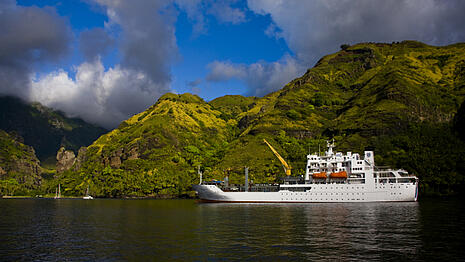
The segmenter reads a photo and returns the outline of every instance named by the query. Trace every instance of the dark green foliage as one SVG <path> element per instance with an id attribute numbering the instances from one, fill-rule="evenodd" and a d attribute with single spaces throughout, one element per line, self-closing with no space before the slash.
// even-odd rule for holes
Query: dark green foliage
<path id="1" fill-rule="evenodd" d="M 304 75 L 288 84 L 282 89 L 255 102 L 250 110 L 240 114 L 242 134 L 241 140 L 249 143 L 232 143 L 223 162 L 230 166 L 249 165 L 255 173 L 263 173 L 262 180 L 282 175 L 279 164 L 271 158 L 265 157 L 265 152 L 258 153 L 256 148 L 261 148 L 260 136 L 273 137 L 278 151 L 293 165 L 293 174 L 300 175 L 304 173 L 305 153 L 318 151 L 318 143 L 324 148 L 323 139 L 335 138 L 339 150 L 361 152 L 367 147 L 375 148 L 378 163 L 405 168 L 419 176 L 422 183 L 422 190 L 439 194 L 446 194 L 455 192 L 463 186 L 463 146 L 454 134 L 460 134 L 461 113 L 457 114 L 454 128 L 457 132 L 451 132 L 451 122 L 465 96 L 464 87 L 465 73 L 465 46 L 461 44 L 438 48 L 412 41 L 406 41 L 395 44 L 361 44 L 344 47 L 344 51 L 324 57 Z M 274 164 L 273 169 L 261 161 Z M 434 161 L 433 156 L 439 160 Z"/>
<path id="2" fill-rule="evenodd" d="M 299 120 L 297 119 L 301 118 L 300 112 L 299 114 L 296 110 L 292 109 L 288 111 L 287 110 L 286 114 L 288 117 L 294 120 Z"/>
<path id="3" fill-rule="evenodd" d="M 99 138 L 89 147 L 86 155 L 87 159 L 80 170 L 66 172 L 59 178 L 63 183 L 65 190 L 71 194 L 83 194 L 86 187 L 90 185 L 95 196 L 114 197 L 135 197 L 150 196 L 157 197 L 190 195 L 190 184 L 197 182 L 196 170 L 198 165 L 209 167 L 214 166 L 224 154 L 223 149 L 227 144 L 227 123 L 218 116 L 222 113 L 218 112 L 198 97 L 188 94 L 180 95 L 166 94 L 153 106 L 144 112 L 123 122 L 119 128 Z"/>
<path id="4" fill-rule="evenodd" d="M 243 183 L 245 165 L 249 168 L 249 177 L 256 183 L 269 183 L 278 181 L 284 174 L 281 164 L 263 142 L 265 137 L 292 166 L 293 175 L 305 174 L 306 154 L 325 150 L 325 140 L 335 138 L 338 151 L 362 152 L 367 148 L 374 149 L 377 164 L 406 169 L 420 178 L 422 192 L 437 194 L 454 194 L 464 189 L 465 159 L 463 133 L 465 89 L 465 44 L 459 44 L 443 47 L 435 47 L 412 41 L 391 44 L 367 43 L 341 47 L 342 51 L 323 57 L 316 66 L 278 91 L 261 98 L 236 96 L 224 96 L 207 103 L 197 96 L 189 94 L 166 94 L 147 110 L 125 121 L 116 129 L 96 140 L 87 150 L 86 159 L 79 170 L 65 172 L 44 187 L 50 193 L 60 182 L 67 194 L 82 195 L 89 184 L 92 195 L 109 197 L 148 196 L 160 197 L 192 195 L 190 185 L 198 181 L 197 168 L 200 164 L 205 179 L 222 179 L 229 173 L 230 183 Z"/>
<path id="5" fill-rule="evenodd" d="M 454 118 L 454 128 L 460 138 L 464 141 L 465 141 L 465 102 L 463 102 Z"/>
<path id="6" fill-rule="evenodd" d="M 410 124 L 406 131 L 392 136 L 382 136 L 371 139 L 372 144 L 379 154 L 378 164 L 402 167 L 420 177 L 421 181 L 422 191 L 435 194 L 447 194 L 456 193 L 465 183 L 465 171 L 464 167 L 465 159 L 465 142 L 456 137 L 450 125 L 446 123 L 441 124 L 421 123 Z"/>
<path id="7" fill-rule="evenodd" d="M 253 104 L 257 98 L 253 97 L 245 97 L 237 95 L 225 95 L 227 96 L 220 97 L 213 100 L 209 103 L 213 108 L 221 112 L 220 118 L 226 120 L 233 119 L 237 117 L 242 113 L 247 112 Z"/>
<path id="8" fill-rule="evenodd" d="M 41 173 L 40 163 L 31 147 L 23 144 L 17 134 L 10 135 L 2 130 L 0 130 L 0 195 L 28 195 L 39 188 L 41 182 L 40 171 Z"/>
<path id="9" fill-rule="evenodd" d="M 67 118 L 63 113 L 51 110 L 37 103 L 31 104 L 26 103 L 14 97 L 0 97 L 0 128 L 8 132 L 14 131 L 24 138 L 24 142 L 34 148 L 39 159 L 44 160 L 48 158 L 54 159 L 59 148 L 63 146 L 76 152 L 82 146 L 86 146 L 90 144 L 97 138 L 105 132 L 105 129 L 89 124 L 78 118 Z"/>
<path id="10" fill-rule="evenodd" d="M 340 46 L 341 50 L 345 50 L 349 48 L 351 46 L 347 44 L 343 44 Z"/>

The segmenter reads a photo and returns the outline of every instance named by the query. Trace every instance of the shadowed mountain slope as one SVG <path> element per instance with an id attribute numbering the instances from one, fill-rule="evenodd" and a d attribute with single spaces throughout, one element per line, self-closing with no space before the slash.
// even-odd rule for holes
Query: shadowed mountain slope
<path id="1" fill-rule="evenodd" d="M 54 159 L 59 148 L 63 146 L 76 152 L 82 146 L 86 146 L 90 144 L 101 135 L 107 131 L 103 128 L 87 123 L 78 118 L 68 118 L 62 113 L 51 109 L 36 103 L 31 104 L 24 102 L 17 98 L 4 96 L 0 98 L 0 128 L 8 132 L 14 131 L 24 138 L 24 143 L 33 147 L 38 157 L 41 161 Z"/>
<path id="2" fill-rule="evenodd" d="M 88 149 L 79 171 L 69 171 L 60 178 L 69 191 L 78 194 L 90 183 L 97 195 L 110 196 L 182 195 L 189 191 L 189 185 L 198 181 L 197 166 L 201 165 L 206 178 L 222 179 L 229 168 L 231 183 L 242 183 L 244 165 L 250 167 L 250 178 L 256 183 L 272 182 L 283 175 L 282 166 L 263 142 L 263 138 L 267 139 L 293 167 L 293 175 L 304 175 L 306 154 L 324 149 L 324 139 L 335 138 L 338 151 L 361 152 L 368 147 L 375 150 L 377 164 L 404 168 L 420 177 L 422 190 L 442 194 L 457 192 L 463 187 L 464 181 L 465 144 L 458 137 L 453 119 L 465 97 L 465 43 L 441 47 L 429 46 L 412 40 L 390 44 L 365 43 L 344 47 L 341 51 L 324 57 L 311 69 L 278 91 L 261 98 L 236 96 L 221 97 L 207 103 L 195 95 L 166 94 L 147 110 L 123 122 L 118 128 L 96 140 Z"/>

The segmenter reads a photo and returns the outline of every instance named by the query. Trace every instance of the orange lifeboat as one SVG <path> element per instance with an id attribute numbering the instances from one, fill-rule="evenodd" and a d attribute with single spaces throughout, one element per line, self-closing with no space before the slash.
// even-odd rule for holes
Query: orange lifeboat
<path id="1" fill-rule="evenodd" d="M 326 179 L 327 175 L 326 177 L 326 172 L 319 172 L 321 173 L 316 173 L 312 174 L 312 177 L 315 179 Z"/>
<path id="2" fill-rule="evenodd" d="M 345 171 L 341 171 L 339 172 L 334 172 L 330 174 L 330 178 L 347 178 L 347 172 Z"/>

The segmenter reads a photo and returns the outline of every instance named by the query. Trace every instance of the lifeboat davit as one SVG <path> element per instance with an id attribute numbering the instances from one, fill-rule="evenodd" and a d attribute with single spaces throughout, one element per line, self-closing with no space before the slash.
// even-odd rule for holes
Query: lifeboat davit
<path id="1" fill-rule="evenodd" d="M 319 172 L 321 173 L 316 173 L 312 174 L 312 177 L 315 179 L 325 179 L 327 178 L 326 173 L 327 172 Z"/>
<path id="2" fill-rule="evenodd" d="M 330 178 L 347 178 L 348 176 L 347 177 L 347 172 L 345 171 L 341 171 L 339 172 L 334 172 L 330 174 Z"/>

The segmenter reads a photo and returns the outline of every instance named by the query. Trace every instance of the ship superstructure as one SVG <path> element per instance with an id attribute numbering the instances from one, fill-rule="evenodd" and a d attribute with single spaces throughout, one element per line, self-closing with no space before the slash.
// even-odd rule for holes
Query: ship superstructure
<path id="1" fill-rule="evenodd" d="M 365 151 L 362 158 L 361 154 L 348 152 L 344 154 L 340 152 L 333 152 L 335 146 L 334 141 L 327 143 L 327 150 L 324 155 L 312 154 L 307 155 L 307 161 L 305 177 L 301 180 L 290 177 L 278 186 L 262 186 L 248 189 L 246 181 L 246 192 L 230 191 L 224 190 L 217 185 L 199 184 L 192 187 L 198 192 L 200 199 L 205 201 L 220 202 L 277 202 L 290 203 L 313 202 L 366 202 L 389 201 L 416 201 L 418 194 L 418 178 L 401 169 L 397 170 L 379 168 L 375 166 L 373 151 Z"/>

